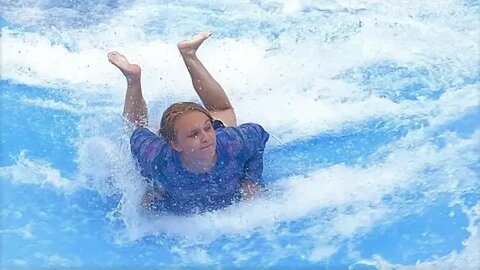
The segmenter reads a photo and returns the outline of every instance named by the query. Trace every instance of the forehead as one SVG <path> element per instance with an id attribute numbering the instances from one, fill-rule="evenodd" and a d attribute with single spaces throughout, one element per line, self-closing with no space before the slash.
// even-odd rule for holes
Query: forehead
<path id="1" fill-rule="evenodd" d="M 202 128 L 205 124 L 206 122 L 210 122 L 210 118 L 205 114 L 203 112 L 197 111 L 188 111 L 190 112 L 183 113 L 175 122 L 174 129 L 178 132 L 189 131 L 198 128 Z"/>

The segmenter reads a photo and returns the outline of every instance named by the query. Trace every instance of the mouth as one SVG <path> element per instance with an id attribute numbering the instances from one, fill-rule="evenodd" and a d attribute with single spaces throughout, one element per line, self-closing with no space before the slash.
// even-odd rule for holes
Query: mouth
<path id="1" fill-rule="evenodd" d="M 213 144 L 210 144 L 210 145 L 200 148 L 200 150 L 204 150 L 209 148 L 213 146 Z"/>

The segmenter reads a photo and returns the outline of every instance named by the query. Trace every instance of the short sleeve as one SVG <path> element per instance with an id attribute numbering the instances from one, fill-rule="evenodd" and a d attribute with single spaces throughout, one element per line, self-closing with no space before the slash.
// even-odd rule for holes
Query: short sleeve
<path id="1" fill-rule="evenodd" d="M 237 129 L 243 144 L 242 150 L 239 154 L 239 159 L 244 160 L 245 164 L 243 169 L 244 175 L 245 180 L 250 180 L 258 184 L 262 184 L 261 180 L 263 180 L 261 176 L 263 171 L 263 155 L 266 144 L 269 138 L 269 134 L 265 131 L 263 127 L 257 124 L 249 123 L 240 125 Z"/>
<path id="2" fill-rule="evenodd" d="M 134 131 L 130 139 L 130 145 L 132 154 L 137 160 L 141 170 L 141 173 L 144 177 L 153 178 L 154 174 L 154 162 L 159 155 L 163 152 L 167 146 L 167 142 L 162 138 L 157 135 L 146 128 L 138 128 L 134 130 Z"/>
<path id="3" fill-rule="evenodd" d="M 248 154 L 251 155 L 255 154 L 259 150 L 263 150 L 269 138 L 269 135 L 260 124 L 248 123 L 247 124 L 243 124 L 237 127 L 245 144 L 248 149 Z"/>

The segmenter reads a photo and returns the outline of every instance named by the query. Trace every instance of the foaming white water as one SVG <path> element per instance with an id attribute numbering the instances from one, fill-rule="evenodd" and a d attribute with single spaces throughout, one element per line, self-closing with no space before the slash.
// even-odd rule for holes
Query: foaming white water
<path id="1" fill-rule="evenodd" d="M 107 180 L 108 176 L 115 175 L 113 184 L 123 192 L 122 202 L 117 210 L 123 220 L 130 224 L 120 239 L 131 241 L 148 235 L 165 233 L 185 237 L 192 243 L 209 242 L 225 235 L 239 235 L 245 237 L 258 230 L 266 234 L 274 233 L 278 224 L 309 217 L 315 217 L 327 209 L 336 209 L 335 216 L 310 229 L 313 239 L 317 234 L 324 240 L 332 239 L 336 237 L 347 238 L 361 230 L 365 230 L 398 214 L 399 209 L 382 201 L 383 196 L 408 190 L 413 186 L 425 185 L 430 188 L 427 199 L 433 199 L 437 193 L 446 191 L 461 193 L 474 187 L 474 176 L 466 166 L 475 162 L 476 158 L 475 153 L 480 135 L 478 131 L 469 138 L 460 138 L 448 132 L 443 135 L 447 139 L 445 148 L 440 148 L 426 138 L 435 131 L 463 113 L 448 106 L 439 106 L 440 112 L 430 120 L 434 125 L 411 132 L 402 139 L 379 150 L 373 157 L 377 156 L 371 165 L 359 166 L 336 165 L 286 179 L 280 179 L 270 186 L 271 192 L 255 200 L 241 203 L 225 210 L 194 217 L 146 217 L 138 205 L 144 187 L 130 160 L 117 153 L 121 152 L 127 155 L 128 151 L 109 142 L 98 138 L 82 145 L 91 147 L 90 154 L 81 158 L 81 168 L 90 168 L 93 179 Z M 470 98 L 464 93 L 470 93 L 469 89 L 459 89 L 440 99 L 440 104 L 461 97 Z M 439 174 L 447 173 L 431 184 L 425 181 L 435 176 L 424 174 L 424 170 L 432 167 L 443 168 Z M 412 203 L 411 208 L 420 207 L 423 202 Z M 312 258 L 319 258 L 318 254 L 312 252 Z M 103 151 L 111 158 L 104 158 Z"/>
<path id="2" fill-rule="evenodd" d="M 470 233 L 470 237 L 462 242 L 464 248 L 460 251 L 453 251 L 449 254 L 440 258 L 424 262 L 418 262 L 414 265 L 408 266 L 391 263 L 379 256 L 374 256 L 374 260 L 363 260 L 359 263 L 375 266 L 379 269 L 385 270 L 402 269 L 402 270 L 415 269 L 425 270 L 430 269 L 477 269 L 480 264 L 480 259 L 478 255 L 480 252 L 480 233 L 478 225 L 480 214 L 480 204 L 477 205 L 468 209 L 464 207 L 463 212 L 467 214 L 469 218 L 469 225 L 467 229 Z"/>
<path id="3" fill-rule="evenodd" d="M 57 191 L 63 192 L 68 194 L 73 192 L 82 186 L 79 182 L 73 181 L 62 176 L 60 170 L 53 168 L 49 163 L 39 160 L 30 160 L 23 151 L 17 158 L 16 163 L 12 165 L 0 167 L 0 179 L 5 180 L 9 180 L 15 183 L 28 184 L 36 185 L 47 188 L 52 188 Z"/>
<path id="4" fill-rule="evenodd" d="M 219 259 L 210 253 L 207 257 L 204 248 L 221 238 L 241 241 L 255 235 L 271 240 L 265 244 L 277 251 L 268 258 L 270 263 L 275 263 L 284 258 L 296 255 L 313 262 L 322 261 L 334 254 L 344 241 L 369 231 L 379 224 L 387 224 L 428 206 L 441 193 L 449 192 L 458 196 L 475 188 L 474 175 L 464 165 L 475 161 L 480 133 L 476 132 L 470 139 L 450 138 L 449 146 L 443 149 L 439 149 L 430 143 L 418 144 L 416 149 L 402 149 L 394 150 L 385 161 L 365 167 L 338 165 L 319 170 L 302 177 L 294 177 L 280 180 L 271 186 L 272 192 L 254 200 L 241 203 L 221 211 L 192 217 L 159 217 L 146 215 L 138 208 L 139 184 L 132 182 L 120 184 L 134 191 L 126 192 L 116 213 L 126 224 L 126 228 L 117 235 L 119 243 L 135 241 L 149 235 L 160 235 L 165 234 L 171 237 L 179 236 L 177 243 L 170 249 L 180 251 L 192 249 L 198 250 L 199 256 L 192 259 L 190 253 L 177 253 L 182 259 L 193 262 L 200 258 L 204 261 Z M 403 201 L 401 206 L 383 201 L 383 196 L 409 191 L 422 186 L 428 191 L 424 199 Z M 239 261 L 254 258 L 256 254 L 251 254 L 240 251 L 234 240 L 230 246 L 223 247 L 229 253 L 233 260 Z M 307 220 L 301 232 L 281 225 L 299 220 Z M 442 168 L 441 172 L 432 176 L 422 171 L 432 166 Z M 287 246 L 279 245 L 279 239 L 288 239 L 293 236 L 292 242 Z M 478 229 L 475 219 L 471 219 L 471 233 Z M 474 238 L 464 244 L 475 244 Z M 472 260 L 478 259 L 475 255 L 470 254 Z M 301 236 L 308 240 L 297 240 Z"/>
<path id="5" fill-rule="evenodd" d="M 266 37 L 259 30 L 249 29 L 250 34 L 236 38 L 212 36 L 199 51 L 199 55 L 211 72 L 225 88 L 237 110 L 240 122 L 255 121 L 263 124 L 284 142 L 309 136 L 328 130 L 336 130 L 346 123 L 361 123 L 372 118 L 409 116 L 417 113 L 422 104 L 405 102 L 397 103 L 385 97 L 367 94 L 355 84 L 345 82 L 337 76 L 355 68 L 386 61 L 406 66 L 426 68 L 448 66 L 451 78 L 475 73 L 478 69 L 478 31 L 475 15 L 459 7 L 455 1 L 440 1 L 427 10 L 413 1 L 382 5 L 378 2 L 295 2 L 296 8 L 289 8 L 286 1 L 264 1 L 256 5 L 234 2 L 224 7 L 240 7 L 257 15 L 251 18 L 251 22 L 258 22 L 262 15 L 281 20 L 279 25 L 290 20 L 292 10 L 299 12 L 298 6 L 336 11 L 347 8 L 361 11 L 351 14 L 342 14 L 333 20 L 322 12 L 317 19 L 326 26 L 311 26 L 308 14 L 272 40 Z M 120 72 L 106 61 L 106 53 L 111 50 L 118 50 L 143 67 L 143 84 L 146 102 L 166 107 L 166 101 L 197 100 L 175 45 L 180 39 L 189 37 L 178 34 L 190 28 L 179 28 L 179 33 L 170 31 L 161 36 L 146 33 L 149 24 L 157 22 L 158 16 L 173 8 L 140 0 L 96 26 L 83 30 L 65 29 L 59 38 L 54 31 L 47 31 L 46 35 L 31 33 L 19 33 L 15 30 L 4 29 L 2 35 L 3 51 L 2 58 L 3 66 L 2 75 L 4 79 L 49 87 L 66 87 L 72 89 L 75 100 L 89 102 L 99 95 L 121 106 L 125 89 L 125 81 Z M 450 9 L 465 17 L 467 28 L 460 29 L 451 21 L 445 9 Z M 275 3 L 281 4 L 290 12 L 269 14 L 267 7 Z M 191 12 L 197 15 L 194 7 L 182 9 L 175 14 Z M 135 16 L 135 25 L 123 18 Z M 159 119 L 152 119 L 151 123 L 157 123 Z M 63 44 L 74 47 L 68 50 Z M 170 18 L 166 16 L 166 28 Z M 421 18 L 431 16 L 429 21 Z"/>
<path id="6" fill-rule="evenodd" d="M 424 208 L 442 191 L 457 195 L 476 188 L 476 174 L 467 167 L 478 162 L 478 130 L 468 138 L 440 129 L 478 107 L 478 83 L 465 86 L 464 78 L 478 76 L 479 26 L 478 15 L 456 1 L 438 1 L 428 4 L 416 1 L 265 1 L 208 1 L 218 12 L 198 8 L 202 1 L 180 2 L 165 5 L 147 1 L 137 1 L 109 15 L 96 25 L 83 28 L 42 29 L 41 34 L 8 29 L 2 30 L 2 79 L 54 89 L 70 89 L 71 101 L 61 102 L 40 98 L 22 98 L 24 104 L 69 112 L 82 118 L 78 124 L 78 182 L 106 196 L 119 195 L 119 205 L 109 216 L 116 221 L 120 220 L 126 227 L 115 238 L 120 243 L 136 241 L 146 236 L 166 234 L 181 239 L 169 250 L 186 261 L 205 263 L 218 261 L 217 257 L 207 252 L 201 244 L 210 244 L 223 237 L 240 241 L 258 234 L 274 252 L 263 265 L 293 256 L 314 262 L 326 260 L 336 252 L 343 241 Z M 237 111 L 240 122 L 259 122 L 283 142 L 297 140 L 328 131 L 337 131 L 350 124 L 354 126 L 382 117 L 393 122 L 413 118 L 425 121 L 427 126 L 410 132 L 396 142 L 384 146 L 369 158 L 369 163 L 352 165 L 338 164 L 277 181 L 270 186 L 270 192 L 254 200 L 241 203 L 224 210 L 193 217 L 158 217 L 145 214 L 138 205 L 145 187 L 129 153 L 128 142 L 119 117 L 124 97 L 125 80 L 119 71 L 106 61 L 106 52 L 117 49 L 142 66 L 144 94 L 151 109 L 152 130 L 156 128 L 159 111 L 170 102 L 196 98 L 187 73 L 175 46 L 177 41 L 206 28 L 215 33 L 199 50 L 199 57 L 227 91 Z M 439 99 L 421 95 L 414 99 L 396 99 L 362 88 L 362 71 L 381 63 L 392 63 L 396 66 L 421 71 L 421 78 L 402 77 L 399 85 L 423 81 L 430 92 L 442 94 Z M 54 167 L 21 157 L 16 165 L 2 168 L 0 172 L 18 182 L 52 186 L 65 191 L 74 190 Z M 471 236 L 464 251 L 419 266 L 426 268 L 456 261 L 477 262 L 478 226 L 477 215 L 469 214 Z M 421 188 L 428 190 L 424 199 L 417 201 L 406 200 L 402 206 L 382 201 L 385 196 Z M 236 262 L 248 261 L 256 255 L 233 240 L 222 249 Z M 29 7 L 32 21 L 41 22 L 53 12 Z M 306 220 L 301 233 L 284 224 Z M 378 258 L 372 265 L 394 268 L 398 266 Z M 248 24 L 248 30 L 236 32 L 235 19 Z M 440 136 L 447 146 L 441 148 L 433 141 Z M 266 32 L 261 30 L 261 22 L 268 22 Z M 293 237 L 288 246 L 278 243 Z M 23 7 L 11 14 L 22 16 Z M 346 80 L 344 75 L 351 75 L 358 81 Z M 439 172 L 423 172 L 433 167 Z M 109 104 L 95 105 L 100 99 Z"/>
<path id="7" fill-rule="evenodd" d="M 32 231 L 32 223 L 27 223 L 26 225 L 19 228 L 11 229 L 4 229 L 0 230 L 0 234 L 16 234 L 20 235 L 23 239 L 31 239 L 34 237 Z"/>

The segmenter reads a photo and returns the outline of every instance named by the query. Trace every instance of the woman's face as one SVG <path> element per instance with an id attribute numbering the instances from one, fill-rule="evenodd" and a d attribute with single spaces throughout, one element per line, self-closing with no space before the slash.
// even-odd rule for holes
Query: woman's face
<path id="1" fill-rule="evenodd" d="M 216 134 L 209 117 L 203 113 L 198 111 L 191 111 L 183 114 L 176 120 L 174 127 L 176 138 L 172 143 L 172 147 L 190 160 L 195 161 L 210 161 L 215 156 L 216 148 Z"/>

